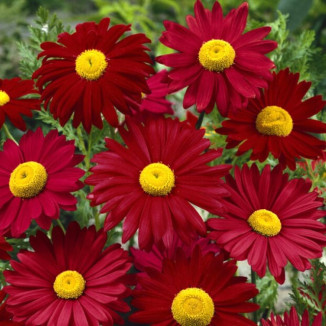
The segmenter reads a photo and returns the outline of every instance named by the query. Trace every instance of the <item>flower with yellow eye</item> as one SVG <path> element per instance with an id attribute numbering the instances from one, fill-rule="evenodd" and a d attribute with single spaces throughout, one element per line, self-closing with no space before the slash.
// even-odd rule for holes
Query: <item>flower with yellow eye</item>
<path id="1" fill-rule="evenodd" d="M 296 160 L 302 157 L 312 159 L 316 159 L 321 156 L 326 148 L 326 142 L 312 135 L 316 134 L 326 133 L 326 124 L 320 121 L 316 120 L 310 118 L 322 110 L 326 103 L 320 95 L 312 97 L 306 100 L 302 101 L 303 96 L 306 94 L 310 87 L 311 83 L 304 81 L 298 82 L 299 78 L 299 73 L 294 74 L 290 72 L 288 68 L 277 73 L 273 72 L 273 79 L 266 88 L 261 91 L 261 98 L 250 100 L 247 107 L 241 110 L 234 115 L 230 115 L 228 120 L 222 121 L 222 127 L 216 130 L 219 134 L 227 135 L 227 148 L 232 148 L 240 145 L 236 155 L 241 155 L 249 150 L 253 150 L 250 157 L 253 160 L 265 161 L 270 153 L 278 159 L 283 168 L 287 166 L 293 171 L 296 167 Z"/>
<path id="2" fill-rule="evenodd" d="M 88 184 L 94 185 L 93 192 L 88 196 L 93 206 L 102 204 L 101 213 L 108 213 L 105 223 L 105 229 L 110 230 L 124 219 L 122 241 L 126 243 L 139 227 L 139 245 L 141 249 L 150 249 L 153 243 L 163 241 L 166 246 L 171 245 L 175 231 L 183 241 L 188 242 L 193 238 L 206 234 L 205 223 L 192 204 L 214 213 L 220 212 L 224 209 L 220 204 L 221 197 L 226 196 L 227 192 L 221 186 L 221 178 L 228 173 L 229 165 L 208 166 L 207 164 L 221 155 L 221 150 L 209 150 L 210 141 L 203 138 L 205 130 L 197 130 L 187 124 L 178 120 L 159 118 L 160 119 L 148 120 L 143 124 L 127 118 L 125 126 L 120 127 L 119 131 L 125 146 L 111 139 L 106 139 L 107 152 L 96 154 L 92 161 L 97 164 L 91 169 L 92 174 L 84 181 Z"/>
<path id="3" fill-rule="evenodd" d="M 45 136 L 39 127 L 36 132 L 28 131 L 21 139 L 19 145 L 15 144 L 12 140 L 7 140 L 4 144 L 3 149 L 0 153 L 0 234 L 5 234 L 8 230 L 14 238 L 19 236 L 28 229 L 33 218 L 43 229 L 49 229 L 52 219 L 59 219 L 59 209 L 71 211 L 76 209 L 77 199 L 70 193 L 78 190 L 84 186 L 79 180 L 84 174 L 83 170 L 74 166 L 83 161 L 83 156 L 74 154 L 75 148 L 73 141 L 67 141 L 65 136 L 59 136 L 57 130 L 52 130 Z"/>
<path id="4" fill-rule="evenodd" d="M 131 293 L 128 285 L 131 280 L 127 273 L 131 266 L 131 259 L 126 251 L 117 244 L 112 245 L 104 249 L 107 238 L 106 233 L 101 230 L 97 233 L 94 226 L 82 230 L 76 222 L 71 222 L 68 227 L 65 235 L 59 226 L 53 228 L 51 241 L 43 232 L 38 231 L 36 235 L 29 238 L 33 251 L 22 251 L 17 255 L 18 261 L 14 260 L 10 262 L 13 270 L 4 271 L 6 282 L 10 284 L 3 289 L 9 294 L 6 304 L 6 309 L 13 314 L 13 321 L 31 325 L 51 325 L 55 326 L 86 325 L 107 325 L 120 324 L 124 321 L 117 312 L 125 312 L 130 310 L 127 304 L 122 300 Z"/>
<path id="5" fill-rule="evenodd" d="M 262 40 L 270 33 L 271 27 L 263 27 L 244 32 L 248 14 L 248 3 L 243 3 L 236 9 L 231 10 L 229 14 L 224 17 L 220 3 L 215 0 L 212 10 L 205 9 L 201 1 L 197 0 L 194 7 L 195 16 L 187 15 L 186 20 L 188 28 L 170 21 L 164 21 L 165 30 L 160 39 L 161 43 L 179 52 L 163 55 L 156 58 L 158 62 L 172 68 L 168 75 L 171 80 L 169 84 L 169 91 L 174 92 L 188 87 L 184 97 L 183 104 L 185 109 L 195 104 L 199 112 L 205 111 L 209 113 L 216 103 L 218 109 L 223 116 L 227 116 L 229 112 L 235 112 L 246 104 L 249 98 L 259 97 L 259 88 L 267 86 L 267 81 L 272 78 L 270 70 L 274 67 L 274 63 L 265 55 L 276 48 L 277 42 L 269 40 Z"/>
<path id="6" fill-rule="evenodd" d="M 323 248 L 326 244 L 326 226 L 317 220 L 325 215 L 324 211 L 320 209 L 323 205 L 323 201 L 317 195 L 315 191 L 309 192 L 312 183 L 301 179 L 288 180 L 288 174 L 283 174 L 280 164 L 272 170 L 268 164 L 260 174 L 256 165 L 249 167 L 245 164 L 241 170 L 236 166 L 234 178 L 229 174 L 226 178 L 226 189 L 230 192 L 230 196 L 222 200 L 226 210 L 221 218 L 212 218 L 207 221 L 208 227 L 212 230 L 208 236 L 229 253 L 230 257 L 240 260 L 247 259 L 253 270 L 262 278 L 265 274 L 267 264 L 271 273 L 279 283 L 283 283 L 285 279 L 284 268 L 288 261 L 298 270 L 304 271 L 312 267 L 308 259 L 321 257 Z"/>

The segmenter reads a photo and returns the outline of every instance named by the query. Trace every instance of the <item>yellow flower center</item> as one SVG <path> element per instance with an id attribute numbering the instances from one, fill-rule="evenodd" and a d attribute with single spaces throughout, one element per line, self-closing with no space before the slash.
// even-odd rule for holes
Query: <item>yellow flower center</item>
<path id="1" fill-rule="evenodd" d="M 220 72 L 229 67 L 233 64 L 235 57 L 236 53 L 232 46 L 227 41 L 221 40 L 212 39 L 212 40 L 205 42 L 200 48 L 198 56 L 200 64 L 206 69 L 210 71 Z"/>
<path id="2" fill-rule="evenodd" d="M 107 67 L 108 63 L 107 63 L 105 55 L 100 51 L 93 49 L 91 50 L 86 50 L 79 55 L 76 59 L 75 64 L 75 69 L 78 75 L 83 78 L 89 80 L 95 80 L 99 79 L 104 72 Z"/>
<path id="3" fill-rule="evenodd" d="M 284 137 L 289 135 L 293 128 L 293 121 L 289 113 L 285 110 L 280 107 L 276 106 L 268 106 L 261 110 L 256 119 L 256 129 L 262 134 L 267 135 L 271 135 Z"/>
<path id="4" fill-rule="evenodd" d="M 181 290 L 175 297 L 172 303 L 171 309 L 174 320 L 182 326 L 205 326 L 209 325 L 214 315 L 215 308 L 214 307 L 214 303 L 211 297 L 203 290 L 199 288 L 186 288 L 188 289 Z"/>
<path id="5" fill-rule="evenodd" d="M 139 178 L 139 182 L 144 192 L 153 196 L 164 196 L 169 194 L 175 185 L 175 177 L 173 172 L 167 165 L 160 163 L 151 163 L 144 168 L 141 172 Z"/>
<path id="6" fill-rule="evenodd" d="M 265 236 L 275 236 L 280 232 L 282 227 L 281 222 L 280 220 L 276 214 L 268 210 L 263 209 L 259 209 L 254 212 L 249 216 L 248 221 L 249 225 L 251 226 L 253 230 Z"/>
<path id="7" fill-rule="evenodd" d="M 59 297 L 63 299 L 76 299 L 80 297 L 82 295 L 85 288 L 85 283 L 86 283 L 82 275 L 76 271 L 68 270 L 57 275 L 57 276 L 53 285 L 53 288 L 57 295 Z"/>
<path id="8" fill-rule="evenodd" d="M 29 161 L 18 165 L 13 171 L 10 176 L 9 185 L 10 190 L 12 194 L 16 197 L 25 198 L 30 198 L 34 197 L 40 193 L 44 188 L 46 184 L 47 180 L 47 173 L 45 168 L 42 164 L 33 161 Z"/>
<path id="9" fill-rule="evenodd" d="M 6 104 L 10 101 L 10 98 L 8 94 L 4 91 L 0 90 L 0 106 L 2 106 Z"/>

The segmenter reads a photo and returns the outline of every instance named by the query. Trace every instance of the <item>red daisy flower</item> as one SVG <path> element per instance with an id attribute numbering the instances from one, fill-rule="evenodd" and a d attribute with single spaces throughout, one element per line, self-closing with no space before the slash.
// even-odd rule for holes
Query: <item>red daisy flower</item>
<path id="1" fill-rule="evenodd" d="M 140 310 L 130 316 L 130 321 L 155 325 L 179 325 L 183 326 L 194 325 L 217 325 L 221 326 L 230 325 L 248 326 L 256 324 L 239 314 L 257 310 L 259 306 L 246 301 L 258 294 L 255 285 L 246 283 L 246 277 L 234 277 L 237 267 L 234 261 L 223 262 L 223 255 L 216 256 L 212 253 L 203 254 L 197 245 L 189 258 L 179 249 L 174 260 L 164 259 L 162 271 L 158 271 L 154 269 L 147 269 L 145 275 L 138 275 L 139 287 L 131 293 L 133 297 L 132 304 Z"/>
<path id="2" fill-rule="evenodd" d="M 25 115 L 31 117 L 33 117 L 32 110 L 40 110 L 40 99 L 27 99 L 22 97 L 29 94 L 39 94 L 34 88 L 34 84 L 32 80 L 22 80 L 18 77 L 9 80 L 7 79 L 0 79 L 0 129 L 5 122 L 5 118 L 8 117 L 12 124 L 17 128 L 21 130 L 26 130 L 26 126 L 24 121 L 20 115 Z"/>
<path id="3" fill-rule="evenodd" d="M 283 318 L 279 316 L 275 316 L 271 313 L 271 318 L 268 320 L 261 320 L 262 326 L 310 326 L 308 310 L 305 310 L 300 323 L 300 321 L 296 310 L 293 306 L 290 311 L 290 316 L 286 311 Z M 312 324 L 310 325 L 313 326 L 322 326 L 322 316 L 320 312 L 314 319 Z"/>
<path id="4" fill-rule="evenodd" d="M 0 236 L 0 259 L 5 260 L 9 260 L 11 258 L 7 251 L 12 251 L 13 249 L 11 245 L 7 242 L 3 236 Z M 1 303 L 1 299 L 0 301 Z"/>
<path id="5" fill-rule="evenodd" d="M 199 112 L 205 111 L 210 112 L 216 103 L 221 114 L 226 116 L 229 110 L 235 111 L 247 103 L 247 99 L 259 96 L 258 88 L 267 86 L 266 80 L 271 79 L 270 69 L 274 68 L 273 62 L 264 55 L 277 47 L 277 42 L 262 39 L 270 33 L 271 27 L 264 27 L 252 30 L 243 34 L 246 24 L 248 12 L 248 4 L 244 3 L 238 8 L 231 11 L 225 18 L 220 5 L 216 0 L 211 11 L 204 8 L 201 1 L 197 0 L 194 7 L 195 16 L 188 15 L 186 19 L 189 29 L 170 21 L 163 22 L 166 29 L 160 40 L 163 44 L 179 52 L 158 57 L 156 61 L 173 68 L 169 75 L 172 80 L 169 86 L 170 92 L 174 92 L 189 86 L 184 97 L 183 106 L 187 108 L 195 104 Z"/>
<path id="6" fill-rule="evenodd" d="M 122 241 L 126 243 L 139 227 L 139 244 L 141 249 L 150 249 L 153 242 L 157 243 L 162 240 L 167 247 L 171 244 L 175 231 L 184 242 L 189 242 L 190 238 L 197 238 L 198 234 L 204 236 L 206 232 L 205 224 L 200 216 L 191 203 L 213 213 L 221 210 L 220 197 L 227 195 L 226 191 L 219 185 L 223 182 L 219 179 L 228 172 L 230 165 L 224 165 L 211 167 L 206 164 L 221 155 L 221 150 L 208 150 L 210 144 L 209 140 L 203 138 L 204 131 L 194 129 L 183 121 L 161 118 L 148 121 L 143 125 L 130 119 L 126 120 L 127 131 L 123 126 L 119 130 L 126 147 L 111 139 L 106 139 L 106 145 L 109 151 L 95 155 L 92 161 L 98 164 L 90 170 L 94 173 L 84 181 L 95 186 L 93 192 L 89 196 L 93 206 L 105 203 L 100 213 L 109 212 L 105 224 L 105 230 L 111 229 L 124 219 Z"/>
<path id="7" fill-rule="evenodd" d="M 324 215 L 324 211 L 318 209 L 324 204 L 315 191 L 308 193 L 312 183 L 301 179 L 294 179 L 288 182 L 288 174 L 282 174 L 282 170 L 279 165 L 271 171 L 269 164 L 265 167 L 260 175 L 257 165 L 253 165 L 250 170 L 246 164 L 241 171 L 237 166 L 235 170 L 235 179 L 230 174 L 226 178 L 226 189 L 230 192 L 231 196 L 222 200 L 226 210 L 222 218 L 212 218 L 207 221 L 209 227 L 213 230 L 209 236 L 230 253 L 230 257 L 240 260 L 247 259 L 252 268 L 262 278 L 265 274 L 267 262 L 271 273 L 279 283 L 284 283 L 284 267 L 288 261 L 301 272 L 312 267 L 308 259 L 321 257 L 323 248 L 326 244 L 326 226 L 317 220 Z"/>
<path id="8" fill-rule="evenodd" d="M 82 229 L 74 222 L 70 223 L 65 235 L 59 227 L 54 228 L 52 234 L 52 241 L 42 232 L 38 231 L 35 237 L 30 237 L 30 243 L 35 252 L 26 251 L 18 254 L 19 261 L 11 261 L 12 271 L 4 271 L 5 280 L 11 284 L 3 289 L 9 294 L 7 301 L 7 310 L 14 315 L 13 320 L 19 322 L 23 322 L 27 325 L 80 326 L 101 324 L 106 326 L 123 323 L 122 319 L 115 311 L 129 311 L 128 305 L 122 300 L 129 295 L 130 290 L 125 284 L 131 282 L 126 274 L 131 266 L 130 258 L 127 252 L 121 249 L 117 243 L 103 250 L 107 239 L 106 233 L 102 231 L 96 232 L 94 226 Z"/>
<path id="9" fill-rule="evenodd" d="M 40 128 L 35 132 L 29 131 L 21 138 L 19 146 L 11 140 L 6 141 L 0 154 L 0 234 L 5 234 L 9 229 L 13 237 L 17 237 L 27 230 L 33 218 L 43 229 L 48 229 L 51 224 L 51 220 L 59 218 L 59 208 L 71 211 L 76 209 L 76 198 L 69 193 L 78 190 L 84 186 L 79 180 L 84 174 L 83 170 L 74 166 L 82 161 L 83 156 L 74 154 L 75 149 L 73 141 L 66 141 L 65 136 L 59 136 L 57 130 L 52 130 L 44 137 Z"/>
<path id="10" fill-rule="evenodd" d="M 326 102 L 322 100 L 321 96 L 315 96 L 304 101 L 302 99 L 309 89 L 312 83 L 304 81 L 298 83 L 299 77 L 299 73 L 293 74 L 289 72 L 289 68 L 273 74 L 273 80 L 269 83 L 268 87 L 261 91 L 261 98 L 250 100 L 247 108 L 239 111 L 236 115 L 229 115 L 230 120 L 226 120 L 222 124 L 223 127 L 215 130 L 221 134 L 228 135 L 227 140 L 227 148 L 233 148 L 241 143 L 236 155 L 241 155 L 252 148 L 251 159 L 254 160 L 265 161 L 269 154 L 272 153 L 274 157 L 278 159 L 283 167 L 289 166 L 290 169 L 295 170 L 295 158 L 306 157 L 304 158 L 316 159 L 322 155 L 323 151 L 326 147 L 326 142 L 314 137 L 311 133 L 326 133 L 326 124 L 309 118 L 321 111 Z"/>
<path id="11" fill-rule="evenodd" d="M 114 107 L 125 114 L 132 114 L 128 104 L 130 100 L 140 102 L 141 98 L 141 92 L 148 93 L 149 91 L 145 79 L 153 72 L 153 68 L 147 64 L 152 62 L 145 50 L 149 50 L 143 44 L 151 41 L 143 34 L 130 35 L 118 41 L 123 34 L 130 30 L 130 25 L 117 25 L 109 28 L 110 18 L 103 18 L 99 24 L 92 22 L 87 22 L 76 26 L 76 32 L 72 34 L 63 33 L 58 36 L 58 44 L 53 42 L 45 42 L 41 44 L 42 51 L 38 57 L 44 57 L 41 67 L 33 74 L 33 78 L 39 78 L 36 85 L 40 88 L 41 98 L 49 108 L 55 119 L 59 119 L 61 125 L 64 125 L 73 114 L 73 126 L 77 127 L 81 122 L 88 133 L 92 124 L 99 128 L 103 127 L 101 112 L 110 124 L 117 125 L 118 119 Z"/>

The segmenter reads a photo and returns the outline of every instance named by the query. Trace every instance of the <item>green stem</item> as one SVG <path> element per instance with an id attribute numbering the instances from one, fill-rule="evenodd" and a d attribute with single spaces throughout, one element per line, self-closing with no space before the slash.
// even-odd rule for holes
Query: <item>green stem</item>
<path id="1" fill-rule="evenodd" d="M 85 155 L 85 159 L 84 160 L 86 168 L 86 171 L 88 171 L 90 163 L 89 153 L 86 148 L 82 132 L 81 126 L 82 125 L 78 126 L 77 131 L 78 140 L 79 140 L 80 149 L 83 155 Z"/>
<path id="2" fill-rule="evenodd" d="M 195 127 L 196 129 L 200 129 L 200 128 L 202 124 L 205 113 L 205 111 L 202 111 L 199 116 L 198 120 Z"/>
<path id="3" fill-rule="evenodd" d="M 66 231 L 65 228 L 61 221 L 60 220 L 60 219 L 55 220 L 57 221 L 57 223 L 65 234 Z"/>
<path id="4" fill-rule="evenodd" d="M 99 212 L 97 212 L 99 211 L 95 212 L 94 216 L 95 222 L 96 231 L 98 231 L 101 227 L 100 219 L 99 216 Z"/>
<path id="5" fill-rule="evenodd" d="M 251 267 L 251 283 L 255 285 L 256 287 L 256 274 L 252 269 Z M 256 325 L 258 321 L 258 317 L 257 310 L 253 312 L 254 323 L 255 321 Z M 257 304 L 257 297 L 255 297 L 257 296 L 253 297 L 253 303 Z"/>
<path id="6" fill-rule="evenodd" d="M 10 132 L 6 124 L 2 124 L 4 125 L 2 127 L 7 137 L 7 138 L 12 140 L 17 144 L 18 144 L 17 142 Z"/>
<path id="7" fill-rule="evenodd" d="M 53 238 L 52 237 L 53 223 L 51 223 L 51 225 L 48 231 L 48 234 L 49 238 Z"/>

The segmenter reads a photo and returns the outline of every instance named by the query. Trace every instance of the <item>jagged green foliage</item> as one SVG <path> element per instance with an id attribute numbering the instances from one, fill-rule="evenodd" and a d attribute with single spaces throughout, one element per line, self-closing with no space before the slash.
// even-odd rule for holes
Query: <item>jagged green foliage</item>
<path id="1" fill-rule="evenodd" d="M 278 294 L 278 284 L 275 280 L 273 276 L 267 271 L 266 275 L 262 278 L 257 279 L 257 287 L 259 291 L 259 293 L 257 296 L 257 302 L 259 302 L 260 308 L 258 311 L 259 320 L 261 318 L 266 318 L 268 315 L 270 311 L 274 311 L 277 298 Z"/>
<path id="2" fill-rule="evenodd" d="M 319 83 L 322 83 L 325 77 L 324 72 L 326 68 L 326 56 L 322 52 L 322 50 L 314 45 L 315 33 L 313 30 L 304 30 L 297 36 L 293 34 L 290 35 L 287 26 L 288 15 L 284 15 L 280 12 L 278 12 L 278 18 L 273 23 L 269 24 L 272 28 L 272 30 L 268 38 L 277 41 L 278 45 L 277 49 L 270 54 L 271 59 L 274 61 L 277 71 L 289 67 L 292 72 L 300 72 L 300 79 L 303 80 L 312 81 L 312 87 L 307 96 L 312 96 L 314 87 L 320 92 L 325 95 L 326 94 L 325 90 L 320 89 Z"/>
<path id="3" fill-rule="evenodd" d="M 311 317 L 322 311 L 323 319 L 323 326 L 326 326 L 326 266 L 320 260 L 316 259 L 312 261 L 312 267 L 309 274 L 303 276 L 303 280 L 298 280 L 294 279 L 292 285 L 292 292 L 291 297 L 295 303 L 296 308 L 298 313 L 302 314 L 305 309 L 309 310 Z"/>
<path id="4" fill-rule="evenodd" d="M 41 52 L 40 43 L 48 41 L 57 41 L 57 35 L 67 30 L 64 26 L 62 22 L 58 19 L 56 15 L 49 15 L 49 11 L 42 7 L 40 7 L 36 14 L 35 24 L 29 27 L 29 37 L 26 41 L 22 41 L 18 43 L 18 49 L 20 57 L 21 57 L 20 64 L 21 77 L 26 78 L 31 78 L 33 72 L 41 65 L 41 61 L 37 59 L 37 55 Z"/>

